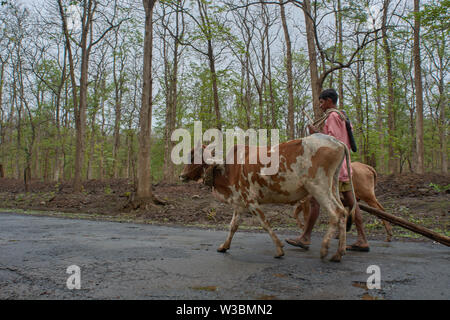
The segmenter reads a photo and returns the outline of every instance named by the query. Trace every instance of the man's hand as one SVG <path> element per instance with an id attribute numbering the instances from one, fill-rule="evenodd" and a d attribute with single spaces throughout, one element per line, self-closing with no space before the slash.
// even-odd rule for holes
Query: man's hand
<path id="1" fill-rule="evenodd" d="M 313 125 L 309 124 L 308 123 L 308 128 L 310 133 L 312 134 L 316 133 L 320 133 L 319 132 L 318 128 Z"/>

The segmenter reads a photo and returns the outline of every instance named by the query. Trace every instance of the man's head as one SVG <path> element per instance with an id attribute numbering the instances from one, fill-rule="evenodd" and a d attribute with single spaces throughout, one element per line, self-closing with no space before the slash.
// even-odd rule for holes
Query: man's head
<path id="1" fill-rule="evenodd" d="M 324 113 L 327 109 L 336 107 L 337 99 L 338 101 L 338 96 L 337 92 L 333 89 L 327 89 L 323 91 L 322 92 L 319 97 L 320 107 Z"/>

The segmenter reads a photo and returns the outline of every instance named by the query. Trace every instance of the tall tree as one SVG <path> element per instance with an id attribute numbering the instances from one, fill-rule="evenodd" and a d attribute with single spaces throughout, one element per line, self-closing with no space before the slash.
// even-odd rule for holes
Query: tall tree
<path id="1" fill-rule="evenodd" d="M 424 138 L 423 115 L 423 101 L 422 78 L 421 60 L 420 51 L 420 16 L 419 12 L 420 8 L 420 0 L 414 0 L 414 43 L 413 47 L 414 65 L 414 76 L 416 103 L 416 154 L 417 152 L 416 172 L 420 174 L 424 174 Z"/>
<path id="2" fill-rule="evenodd" d="M 108 27 L 102 31 L 99 35 L 94 34 L 94 25 L 95 17 L 98 12 L 99 4 L 99 0 L 83 0 L 79 3 L 81 14 L 80 40 L 77 44 L 81 51 L 81 60 L 79 84 L 79 100 L 77 99 L 75 74 L 71 44 L 73 38 L 68 27 L 67 6 L 63 5 L 62 0 L 58 0 L 60 16 L 68 50 L 70 71 L 72 84 L 76 133 L 75 169 L 73 187 L 75 192 L 80 192 L 82 187 L 82 172 L 84 159 L 85 147 L 86 116 L 88 96 L 88 80 L 89 62 L 92 49 L 97 44 L 113 29 L 120 25 L 123 20 L 116 25 L 113 24 L 117 11 L 117 0 L 114 1 L 112 17 L 107 18 Z M 71 19 L 76 19 L 72 15 Z"/>
<path id="3" fill-rule="evenodd" d="M 316 44 L 315 39 L 315 25 L 312 14 L 311 4 L 310 0 L 304 0 L 302 7 L 304 13 L 306 30 L 308 52 L 310 65 L 311 91 L 312 89 L 313 106 L 314 114 L 316 119 L 319 118 L 322 113 L 319 106 L 319 96 L 322 89 L 319 76 L 317 60 Z"/>
<path id="4" fill-rule="evenodd" d="M 125 80 L 125 66 L 128 53 L 126 39 L 125 41 L 126 35 L 122 38 L 120 34 L 120 28 L 116 28 L 114 34 L 114 43 L 112 44 L 113 56 L 113 72 L 114 94 L 115 101 L 114 105 L 115 113 L 114 129 L 113 160 L 113 165 L 112 174 L 114 178 L 119 178 L 119 161 L 118 156 L 120 145 L 120 128 L 122 119 L 122 104 L 125 87 L 124 88 Z"/>
<path id="5" fill-rule="evenodd" d="M 285 8 L 282 0 L 280 0 L 280 6 L 281 18 L 283 29 L 286 45 L 286 68 L 287 80 L 288 102 L 288 112 L 287 135 L 290 140 L 294 139 L 294 95 L 293 91 L 292 58 L 292 48 L 289 31 L 286 19 Z"/>
<path id="6" fill-rule="evenodd" d="M 391 51 L 388 38 L 387 31 L 387 23 L 390 0 L 384 0 L 383 6 L 382 27 L 382 33 L 384 54 L 387 78 L 388 96 L 387 102 L 388 124 L 388 151 L 389 155 L 388 164 L 388 169 L 390 173 L 397 173 L 398 171 L 397 160 L 394 153 L 394 145 L 395 123 L 395 113 L 394 106 L 395 102 L 394 91 L 393 75 L 392 68 L 392 60 Z"/>
<path id="7" fill-rule="evenodd" d="M 337 0 L 337 10 L 336 19 L 338 38 L 337 40 L 338 44 L 338 61 L 343 61 L 343 41 L 342 18 L 342 11 L 341 0 Z M 339 103 L 339 107 L 341 110 L 344 109 L 344 77 L 343 73 L 344 69 L 340 68 L 338 71 L 338 87 Z M 375 36 L 376 38 L 376 33 Z"/>
<path id="8" fill-rule="evenodd" d="M 155 4 L 158 0 L 143 0 L 143 4 L 145 12 L 145 26 L 144 45 L 143 68 L 143 82 L 141 102 L 141 106 L 139 114 L 139 129 L 138 138 L 139 146 L 137 164 L 137 182 L 136 197 L 133 204 L 134 208 L 144 206 L 153 201 L 151 182 L 150 162 L 151 158 L 151 125 L 152 121 L 153 93 L 153 77 L 152 73 L 153 51 L 153 12 Z"/>
<path id="9" fill-rule="evenodd" d="M 222 125 L 220 106 L 219 100 L 217 79 L 216 62 L 216 56 L 214 52 L 214 48 L 213 43 L 214 36 L 213 31 L 216 23 L 211 18 L 209 14 L 208 6 L 208 2 L 204 0 L 197 0 L 198 10 L 200 17 L 200 23 L 198 25 L 206 41 L 207 46 L 207 50 L 206 55 L 208 59 L 211 77 L 213 94 L 214 109 L 216 118 L 216 125 L 219 130 L 221 129 Z"/>
<path id="10" fill-rule="evenodd" d="M 329 46 L 325 47 L 320 41 L 318 31 L 318 27 L 321 21 L 323 21 L 323 17 L 319 19 L 317 13 L 319 4 L 315 1 L 311 4 L 311 0 L 298 1 L 300 0 L 293 0 L 292 2 L 303 10 L 305 18 L 306 35 L 307 41 L 310 64 L 311 84 L 314 113 L 316 118 L 320 116 L 322 112 L 319 107 L 319 96 L 327 77 L 334 72 L 344 68 L 348 68 L 357 61 L 358 53 L 366 47 L 370 43 L 377 39 L 370 36 L 378 30 L 362 30 L 359 27 L 354 34 L 347 36 L 350 38 L 357 38 L 362 36 L 363 38 L 356 47 L 352 48 L 353 50 L 345 55 L 347 57 L 346 61 L 342 61 L 343 54 L 338 54 L 336 59 L 335 52 L 337 48 L 333 48 Z M 361 17 L 356 21 L 359 26 L 365 25 L 361 21 L 365 21 L 365 16 L 361 13 Z M 320 74 L 317 61 L 317 54 L 319 55 L 322 66 Z M 344 40 L 339 41 L 342 45 Z"/>
<path id="11" fill-rule="evenodd" d="M 179 70 L 179 66 L 182 53 L 183 47 L 180 48 L 180 39 L 184 38 L 185 30 L 185 21 L 182 8 L 184 4 L 184 1 L 181 2 L 177 1 L 174 3 L 175 19 L 172 14 L 166 13 L 166 4 L 161 4 L 163 17 L 161 19 L 163 27 L 163 48 L 164 70 L 164 87 L 166 107 L 164 138 L 165 142 L 164 151 L 163 177 L 166 182 L 174 182 L 175 176 L 174 172 L 175 168 L 173 163 L 170 159 L 170 155 L 174 144 L 171 140 L 171 135 L 175 128 L 177 115 L 177 110 L 179 90 L 178 86 Z M 170 23 L 174 19 L 174 31 L 170 30 L 171 40 L 167 36 L 168 30 L 171 28 Z"/>

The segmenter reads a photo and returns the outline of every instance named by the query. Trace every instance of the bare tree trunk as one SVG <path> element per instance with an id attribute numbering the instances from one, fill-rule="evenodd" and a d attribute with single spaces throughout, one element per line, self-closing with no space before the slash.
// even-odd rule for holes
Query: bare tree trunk
<path id="1" fill-rule="evenodd" d="M 275 101 L 273 88 L 272 81 L 271 60 L 270 49 L 269 38 L 267 34 L 266 42 L 267 40 L 268 64 L 268 82 L 269 90 L 270 102 L 271 120 L 271 124 L 272 128 L 277 128 L 277 120 L 275 106 Z M 294 115 L 292 112 L 292 126 L 293 124 L 293 119 Z"/>
<path id="2" fill-rule="evenodd" d="M 128 137 L 129 135 L 128 144 L 128 178 L 133 180 L 133 185 L 137 186 L 136 155 L 134 149 L 134 130 L 132 130 L 133 126 L 133 119 L 131 116 L 128 120 Z M 133 73 L 134 82 L 133 99 L 132 109 L 131 114 L 134 114 L 138 107 L 138 92 L 140 85 L 137 73 Z M 134 58 L 134 64 L 136 68 L 136 55 Z"/>
<path id="3" fill-rule="evenodd" d="M 310 16 L 312 11 L 311 8 L 311 4 L 310 0 L 304 0 L 304 10 L 303 8 L 305 18 L 308 52 L 310 67 L 311 83 L 313 102 L 313 106 L 315 118 L 319 118 L 322 112 L 319 106 L 319 97 L 322 87 L 319 78 L 317 63 L 316 49 L 314 31 L 314 23 Z"/>
<path id="4" fill-rule="evenodd" d="M 46 147 L 44 159 L 43 177 L 43 178 L 45 182 L 48 182 L 49 180 L 49 167 L 48 169 L 49 163 L 49 158 L 48 153 L 49 155 L 49 149 L 47 148 Z"/>
<path id="5" fill-rule="evenodd" d="M 3 118 L 3 114 L 4 114 L 2 106 L 3 106 L 3 96 L 4 76 L 4 71 L 6 63 L 6 62 L 1 61 L 0 74 L 0 113 L 2 117 L 1 119 L 0 117 L 0 139 L 1 143 L 0 144 L 0 166 L 2 162 L 3 163 L 4 159 L 4 155 L 3 148 L 5 144 L 5 132 Z M 3 166 L 1 166 L 1 170 L 0 174 L 4 175 Z"/>
<path id="6" fill-rule="evenodd" d="M 261 63 L 260 61 L 261 69 L 261 78 L 260 82 L 257 86 L 259 98 L 259 124 L 260 128 L 264 128 L 264 103 L 265 99 L 264 94 L 265 94 L 266 72 L 266 57 L 265 42 L 266 32 L 264 31 L 261 35 Z M 261 14 L 263 22 L 265 22 L 264 17 L 265 19 L 264 10 L 264 3 L 261 6 Z M 255 76 L 255 85 L 257 82 Z"/>
<path id="7" fill-rule="evenodd" d="M 16 178 L 19 179 L 22 177 L 21 165 L 21 161 L 20 156 L 22 148 L 21 141 L 22 130 L 21 126 L 22 116 L 23 105 L 22 104 L 18 105 L 17 98 L 17 85 L 16 72 L 13 72 L 13 78 L 14 82 L 13 87 L 13 96 L 12 105 L 16 105 L 17 115 L 17 122 L 16 126 L 17 134 L 16 140 L 17 146 L 16 144 L 17 151 L 15 155 L 15 162 Z"/>
<path id="8" fill-rule="evenodd" d="M 262 84 L 258 84 L 256 78 L 254 79 L 258 94 L 258 98 L 259 118 L 259 127 L 262 128 L 264 127 L 264 115 L 263 106 L 264 102 L 263 97 L 263 93 L 264 79 L 262 76 L 261 83 Z"/>
<path id="9" fill-rule="evenodd" d="M 32 160 L 33 158 L 32 165 L 32 177 L 35 179 L 39 179 L 41 178 L 40 165 L 40 157 L 41 151 L 39 147 L 41 135 L 41 129 L 39 124 L 37 124 L 36 127 L 36 135 L 35 140 L 33 146 L 33 155 Z"/>
<path id="10" fill-rule="evenodd" d="M 29 192 L 29 185 L 31 181 L 31 169 L 29 165 L 29 161 L 27 159 L 26 163 L 27 163 L 25 170 L 24 168 L 24 178 L 25 192 Z"/>
<path id="11" fill-rule="evenodd" d="M 362 63 L 362 71 L 364 82 L 365 109 L 365 131 L 363 135 L 365 137 L 364 142 L 364 157 L 363 159 L 364 163 L 374 166 L 374 152 L 370 153 L 370 131 L 369 112 L 370 114 L 369 107 L 369 99 L 367 79 L 367 74 L 365 66 L 365 61 L 363 58 Z"/>
<path id="12" fill-rule="evenodd" d="M 251 91 L 250 68 L 250 46 L 252 37 L 245 18 L 244 21 L 244 26 L 248 37 L 246 41 L 245 64 L 245 79 L 246 85 L 245 96 L 246 116 L 247 124 L 247 128 L 251 128 L 252 100 L 251 95 Z M 246 13 L 247 15 L 247 10 Z"/>
<path id="13" fill-rule="evenodd" d="M 165 124 L 164 137 L 164 154 L 163 175 L 163 180 L 169 183 L 172 178 L 171 172 L 172 164 L 170 160 L 171 141 L 171 137 L 172 129 L 171 131 L 172 109 L 172 102 L 171 73 L 168 52 L 168 46 L 166 38 L 166 30 L 164 30 L 163 47 L 164 73 L 165 104 L 166 104 Z M 165 11 L 162 13 L 165 14 Z"/>
<path id="14" fill-rule="evenodd" d="M 446 123 L 448 120 L 446 117 L 446 109 L 448 106 L 448 97 L 444 85 L 444 69 L 440 69 L 441 75 L 439 85 L 439 91 L 440 95 L 439 104 L 440 111 L 439 124 L 440 148 L 441 171 L 442 173 L 446 174 L 448 173 L 447 144 L 447 133 L 446 135 L 447 127 Z"/>
<path id="15" fill-rule="evenodd" d="M 337 0 L 338 10 L 337 17 L 338 39 L 338 60 L 342 62 L 343 58 L 343 38 L 342 25 L 341 0 Z M 339 107 L 341 110 L 344 109 L 344 100 L 343 79 L 343 68 L 340 68 L 338 72 L 338 85 L 339 103 Z"/>
<path id="16" fill-rule="evenodd" d="M 377 116 L 376 120 L 378 135 L 378 139 L 380 144 L 379 147 L 380 156 L 378 157 L 379 167 L 377 168 L 379 172 L 385 172 L 384 147 L 384 136 L 383 113 L 383 109 L 381 101 L 381 83 L 379 71 L 378 54 L 378 42 L 376 39 L 374 47 L 374 66 L 376 78 L 376 93 L 375 97 L 377 108 Z M 375 33 L 375 37 L 378 38 L 378 33 Z"/>
<path id="17" fill-rule="evenodd" d="M 266 43 L 266 49 L 263 45 L 261 50 L 265 50 L 267 53 L 267 69 L 267 75 L 266 72 L 266 65 L 264 60 L 263 63 L 263 75 L 262 82 L 263 94 L 264 102 L 266 106 L 266 111 L 265 118 L 266 122 L 264 127 L 269 129 L 270 125 L 270 113 L 272 116 L 272 120 L 274 120 L 274 107 L 273 103 L 270 108 L 267 99 L 268 95 L 267 90 L 267 82 L 271 81 L 271 77 L 270 73 L 271 71 L 271 67 L 269 41 L 269 17 L 267 13 L 267 8 L 263 3 L 262 8 L 262 12 L 264 27 L 264 35 L 262 41 Z M 269 96 L 273 93 L 269 92 Z M 269 82 L 269 87 L 272 85 Z"/>
<path id="18" fill-rule="evenodd" d="M 104 178 L 104 147 L 106 139 L 105 124 L 105 102 L 103 98 L 101 101 L 102 118 L 101 129 L 100 150 L 100 156 L 99 163 L 98 176 L 99 180 L 103 180 Z"/>
<path id="19" fill-rule="evenodd" d="M 221 116 L 219 102 L 218 89 L 217 80 L 217 76 L 215 66 L 215 59 L 213 51 L 212 42 L 211 40 L 208 40 L 208 54 L 210 69 L 212 83 L 213 95 L 214 107 L 216 118 L 216 125 L 219 130 L 221 130 Z"/>
<path id="20" fill-rule="evenodd" d="M 389 173 L 398 173 L 397 159 L 394 153 L 394 143 L 393 139 L 395 132 L 395 117 L 394 102 L 395 104 L 392 70 L 392 58 L 387 36 L 387 17 L 390 0 L 385 0 L 384 5 L 383 11 L 382 26 L 383 48 L 385 53 L 385 60 L 387 77 L 388 95 L 387 105 L 388 119 L 388 150 L 389 154 L 388 165 L 388 169 Z"/>
<path id="21" fill-rule="evenodd" d="M 284 34 L 286 45 L 286 69 L 287 79 L 288 101 L 288 110 L 287 133 L 288 139 L 290 140 L 294 139 L 294 131 L 295 127 L 294 122 L 294 96 L 293 92 L 292 57 L 292 50 L 290 37 L 285 14 L 285 8 L 282 0 L 280 0 L 281 18 Z"/>
<path id="22" fill-rule="evenodd" d="M 169 183 L 175 181 L 174 165 L 170 158 L 172 149 L 174 144 L 171 140 L 171 135 L 174 130 L 177 116 L 178 92 L 178 70 L 179 60 L 181 53 L 179 49 L 179 41 L 183 36 L 185 27 L 182 15 L 181 26 L 180 25 L 180 15 L 181 11 L 177 6 L 175 21 L 175 32 L 173 42 L 173 64 L 171 68 L 170 65 L 168 55 L 167 41 L 164 39 L 163 50 L 165 65 L 166 104 L 166 117 L 165 140 L 165 153 L 163 171 L 163 179 Z"/>
<path id="23" fill-rule="evenodd" d="M 153 10 L 156 0 L 143 0 L 143 4 L 145 9 L 145 26 L 144 49 L 142 102 L 141 107 L 139 125 L 140 129 L 138 138 L 139 142 L 138 159 L 137 189 L 136 192 L 137 200 L 142 201 L 147 203 L 152 201 L 152 191 L 151 184 L 150 161 L 151 133 L 152 107 L 152 84 L 153 80 L 152 76 L 153 42 Z"/>
<path id="24" fill-rule="evenodd" d="M 62 91 L 66 81 L 66 68 L 67 50 L 65 46 L 64 53 L 63 68 L 61 76 L 61 80 L 60 84 L 57 89 L 56 96 L 55 106 L 56 112 L 56 116 L 55 123 L 57 131 L 57 143 L 55 146 L 55 161 L 53 179 L 55 181 L 59 181 L 62 175 L 61 164 L 61 155 L 63 147 L 62 145 L 61 124 L 60 117 L 61 101 L 61 97 Z"/>
<path id="25" fill-rule="evenodd" d="M 89 144 L 90 142 L 89 149 L 88 160 L 86 172 L 86 176 L 87 180 L 89 180 L 93 178 L 93 162 L 95 148 L 96 136 L 95 128 L 96 122 L 96 115 L 97 107 L 96 109 L 91 115 L 91 122 L 90 139 Z"/>
<path id="26" fill-rule="evenodd" d="M 414 158 L 416 154 L 416 141 L 414 140 L 415 132 L 415 128 L 414 123 L 415 125 L 414 116 L 414 112 L 415 108 L 412 106 L 409 107 L 410 115 L 410 126 L 411 146 L 411 155 L 413 159 L 410 162 L 410 172 L 414 172 L 416 171 L 415 168 L 417 164 Z"/>
<path id="27" fill-rule="evenodd" d="M 213 35 L 211 34 L 211 30 L 212 26 L 209 18 L 207 6 L 208 5 L 205 1 L 197 0 L 197 3 L 200 15 L 202 25 L 204 26 L 202 31 L 206 37 L 207 41 L 207 56 L 209 64 L 212 87 L 214 110 L 216 118 L 216 127 L 221 130 L 222 123 L 220 109 L 217 80 L 216 65 L 215 57 L 212 42 Z"/>
<path id="28" fill-rule="evenodd" d="M 119 161 L 118 156 L 120 145 L 120 126 L 122 114 L 122 98 L 123 94 L 124 72 L 126 55 L 122 50 L 122 48 L 118 48 L 119 44 L 118 43 L 118 35 L 119 29 L 117 29 L 115 33 L 115 44 L 113 50 L 115 51 L 113 55 L 113 78 L 114 82 L 115 102 L 115 114 L 114 131 L 113 135 L 114 139 L 113 148 L 113 167 L 112 174 L 114 178 L 119 178 Z M 120 54 L 115 53 L 120 51 Z M 117 70 L 119 74 L 117 76 Z M 119 67 L 117 66 L 119 62 Z"/>
<path id="29" fill-rule="evenodd" d="M 358 152 L 361 160 L 364 159 L 364 149 L 363 145 L 364 141 L 363 126 L 364 121 L 363 116 L 362 107 L 362 103 L 361 80 L 361 66 L 359 60 L 356 64 L 356 75 L 355 80 L 356 90 L 354 99 L 354 105 L 356 110 L 357 116 L 357 120 L 356 130 L 359 137 L 359 141 Z"/>
<path id="30" fill-rule="evenodd" d="M 412 93 L 412 97 L 409 102 L 408 99 L 407 91 L 404 92 L 404 96 L 405 104 L 408 108 L 409 112 L 409 116 L 410 122 L 409 120 L 410 138 L 410 151 L 408 156 L 406 156 L 409 164 L 410 172 L 416 172 L 415 168 L 417 163 L 415 157 L 416 159 L 416 150 L 415 127 L 415 121 L 414 117 L 416 108 L 415 97 L 416 93 L 415 89 L 413 76 L 411 74 L 410 70 L 413 70 L 414 57 L 415 56 L 411 55 L 410 64 L 407 72 L 408 76 L 405 76 L 406 72 L 402 72 L 405 81 L 403 85 L 407 89 L 409 82 L 411 85 Z"/>
<path id="31" fill-rule="evenodd" d="M 82 39 L 82 46 L 81 71 L 80 86 L 80 101 L 78 111 L 75 117 L 76 137 L 75 167 L 73 187 L 75 192 L 81 192 L 82 188 L 82 172 L 83 166 L 85 141 L 86 121 L 87 99 L 88 75 L 88 68 L 89 54 L 86 49 L 86 39 Z"/>
<path id="32" fill-rule="evenodd" d="M 62 21 L 63 33 L 64 31 L 66 45 L 69 61 L 70 72 L 70 76 L 72 84 L 72 94 L 74 109 L 75 120 L 77 133 L 77 140 L 82 137 L 79 137 L 78 136 L 80 134 L 79 129 L 79 110 L 77 95 L 77 86 L 75 78 L 75 74 L 73 56 L 71 48 L 71 42 L 67 24 L 66 16 L 64 12 L 64 8 L 61 0 L 58 0 L 58 4 L 60 15 Z M 78 172 L 74 173 L 76 177 L 77 173 L 78 173 L 78 181 L 74 181 L 74 188 L 75 192 L 81 191 L 81 180 L 79 164 L 75 164 L 76 172 L 78 168 Z M 76 153 L 80 152 L 78 142 L 77 145 L 77 149 Z M 77 154 L 75 160 L 77 163 L 77 158 L 79 158 L 80 154 Z M 81 83 L 80 85 L 80 91 L 81 89 Z M 83 64 L 82 67 L 83 70 Z M 87 66 L 84 67 L 87 68 Z"/>
<path id="33" fill-rule="evenodd" d="M 414 0 L 414 11 L 415 15 L 414 32 L 414 43 L 413 47 L 414 65 L 414 80 L 416 95 L 416 152 L 417 156 L 416 161 L 416 172 L 420 174 L 424 174 L 424 145 L 423 108 L 422 78 L 421 71 L 420 42 L 420 18 L 419 14 L 420 4 L 420 0 Z"/>
<path id="34" fill-rule="evenodd" d="M 121 112 L 121 108 L 122 92 L 121 92 L 116 93 L 118 94 L 117 100 L 115 106 L 115 117 L 114 132 L 113 137 L 114 135 L 113 154 L 113 168 L 112 172 L 114 178 L 118 178 L 118 171 L 119 163 L 118 154 L 120 146 L 120 132 Z"/>
<path id="35" fill-rule="evenodd" d="M 41 127 L 41 126 L 38 122 L 35 126 L 35 131 L 36 133 L 33 145 L 32 146 L 32 167 L 31 165 L 32 171 L 32 177 L 36 179 L 40 179 L 41 177 L 40 166 L 40 153 L 41 155 L 40 149 Z M 39 88 L 39 86 L 37 86 L 37 93 L 36 93 L 38 113 L 39 115 L 41 112 L 42 104 L 44 100 L 44 91 Z"/>

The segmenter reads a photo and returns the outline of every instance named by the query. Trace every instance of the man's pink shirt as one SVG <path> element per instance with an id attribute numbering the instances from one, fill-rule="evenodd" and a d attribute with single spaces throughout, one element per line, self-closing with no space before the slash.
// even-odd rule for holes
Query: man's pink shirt
<path id="1" fill-rule="evenodd" d="M 322 131 L 322 133 L 330 135 L 345 143 L 350 151 L 351 147 L 345 123 L 336 112 L 332 112 L 328 117 Z M 350 180 L 348 175 L 346 159 L 344 158 L 340 172 L 339 181 L 345 182 Z M 351 171 L 351 166 L 350 169 Z"/>

